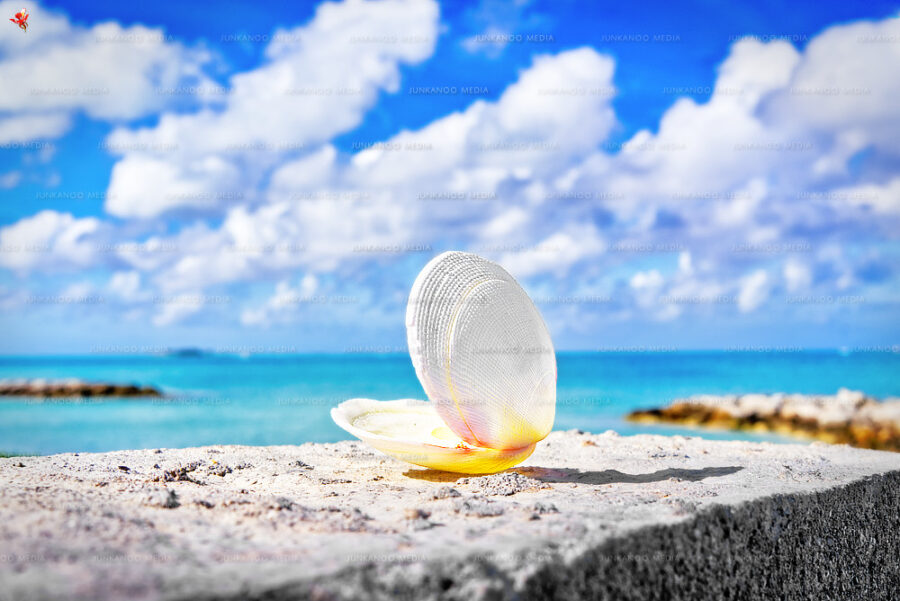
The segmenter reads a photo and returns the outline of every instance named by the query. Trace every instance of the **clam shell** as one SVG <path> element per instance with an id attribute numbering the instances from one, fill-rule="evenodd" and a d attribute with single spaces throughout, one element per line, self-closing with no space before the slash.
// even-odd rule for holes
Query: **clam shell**
<path id="1" fill-rule="evenodd" d="M 470 446 L 460 439 L 445 425 L 432 404 L 425 401 L 410 399 L 387 401 L 377 401 L 369 399 L 350 399 L 331 411 L 332 419 L 342 428 L 381 452 L 413 464 L 438 470 L 474 474 L 495 473 L 516 465 L 531 455 L 536 445 L 532 444 L 520 449 L 500 450 Z"/>
<path id="2" fill-rule="evenodd" d="M 551 430 L 555 415 L 556 387 L 556 361 L 549 333 L 536 307 L 515 280 L 498 265 L 470 253 L 447 252 L 432 259 L 415 280 L 407 307 L 407 334 L 412 363 L 430 402 L 407 399 L 388 401 L 351 398 L 330 411 L 335 423 L 376 449 L 410 463 L 441 470 L 468 473 L 495 473 L 522 462 Z"/>
<path id="3" fill-rule="evenodd" d="M 437 412 L 451 430 L 472 446 L 500 449 L 523 448 L 542 439 L 551 431 L 555 415 L 557 373 L 554 350 L 548 330 L 539 312 L 521 286 L 499 265 L 471 253 L 446 252 L 430 261 L 415 280 L 407 307 L 407 335 L 410 354 L 419 380 Z"/>

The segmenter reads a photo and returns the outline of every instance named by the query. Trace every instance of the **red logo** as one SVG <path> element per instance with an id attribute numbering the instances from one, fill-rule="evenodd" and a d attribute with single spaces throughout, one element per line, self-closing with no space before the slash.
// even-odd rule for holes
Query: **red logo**
<path id="1" fill-rule="evenodd" d="M 9 20 L 18 25 L 23 31 L 27 31 L 28 24 L 27 22 L 29 15 L 26 9 L 24 8 L 13 16 L 15 17 Z"/>

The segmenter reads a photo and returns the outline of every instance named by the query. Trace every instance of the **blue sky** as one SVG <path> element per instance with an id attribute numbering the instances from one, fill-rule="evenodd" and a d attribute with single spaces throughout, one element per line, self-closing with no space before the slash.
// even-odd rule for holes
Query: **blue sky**
<path id="1" fill-rule="evenodd" d="M 0 27 L 0 297 L 3 353 L 128 352 L 186 346 L 257 351 L 404 350 L 404 299 L 418 268 L 443 249 L 473 250 L 505 265 L 536 299 L 560 349 L 839 347 L 883 348 L 900 343 L 897 306 L 900 168 L 900 30 L 897 3 L 819 3 L 805 7 L 772 2 L 661 4 L 501 1 L 439 4 L 396 1 L 271 6 L 194 2 L 174 9 L 162 3 L 50 2 L 30 6 L 29 32 Z M 19 1 L 0 3 L 0 12 L 17 12 Z"/>

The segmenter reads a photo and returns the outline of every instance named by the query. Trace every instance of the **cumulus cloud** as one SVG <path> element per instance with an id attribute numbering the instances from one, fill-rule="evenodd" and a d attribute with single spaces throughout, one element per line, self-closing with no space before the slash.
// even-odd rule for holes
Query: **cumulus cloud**
<path id="1" fill-rule="evenodd" d="M 785 262 L 783 269 L 783 275 L 788 292 L 798 292 L 808 289 L 812 282 L 812 271 L 806 263 L 798 259 L 792 258 Z"/>
<path id="2" fill-rule="evenodd" d="M 562 231 L 556 232 L 533 246 L 522 248 L 514 247 L 500 256 L 500 262 L 516 277 L 526 278 L 544 273 L 560 277 L 567 275 L 573 266 L 587 259 L 602 253 L 607 245 L 593 225 L 577 225 L 573 224 Z"/>
<path id="3" fill-rule="evenodd" d="M 22 272 L 38 269 L 53 271 L 68 267 L 91 267 L 98 257 L 98 245 L 96 238 L 102 227 L 101 220 L 94 218 L 76 218 L 70 214 L 48 210 L 44 210 L 31 217 L 25 218 L 10 226 L 0 228 L 0 266 Z"/>
<path id="4" fill-rule="evenodd" d="M 22 173 L 18 171 L 11 171 L 11 172 L 0 174 L 0 189 L 7 189 L 16 187 L 21 181 L 22 177 Z"/>
<path id="5" fill-rule="evenodd" d="M 357 125 L 381 92 L 398 90 L 401 65 L 419 63 L 431 54 L 436 43 L 438 12 L 435 2 L 392 0 L 377 3 L 350 0 L 342 3 L 322 3 L 309 23 L 295 29 L 277 31 L 265 51 L 266 63 L 255 69 L 234 75 L 219 107 L 213 107 L 189 114 L 166 113 L 155 127 L 133 130 L 121 127 L 109 136 L 108 147 L 125 150 L 111 177 L 109 212 L 121 217 L 149 217 L 177 207 L 203 208 L 192 191 L 204 187 L 210 194 L 212 206 L 225 207 L 235 203 L 233 198 L 223 198 L 222 189 L 252 190 L 278 164 L 309 151 Z M 144 171 L 160 175 L 152 188 L 141 185 Z"/>
<path id="6" fill-rule="evenodd" d="M 476 32 L 460 40 L 461 48 L 472 54 L 482 53 L 491 58 L 498 58 L 510 43 L 519 43 L 529 35 L 546 35 L 535 31 L 545 21 L 540 15 L 531 11 L 532 0 L 481 0 L 466 11 L 465 20 L 469 27 Z"/>
<path id="7" fill-rule="evenodd" d="M 665 281 L 662 274 L 656 269 L 647 271 L 640 271 L 636 273 L 630 278 L 629 283 L 630 287 L 635 291 L 639 304 L 646 307 L 651 306 L 656 303 L 658 295 L 663 286 Z"/>
<path id="8" fill-rule="evenodd" d="M 126 302 L 143 303 L 151 291 L 178 297 L 262 281 L 275 290 L 270 297 L 231 316 L 249 328 L 279 323 L 302 313 L 290 299 L 318 289 L 327 273 L 364 289 L 373 306 L 401 296 L 418 261 L 410 250 L 428 255 L 449 248 L 469 249 L 499 260 L 528 285 L 560 295 L 578 291 L 614 291 L 616 319 L 675 320 L 699 313 L 732 315 L 799 309 L 772 301 L 784 293 L 850 291 L 895 280 L 884 256 L 897 238 L 900 196 L 896 88 L 892 57 L 899 45 L 871 41 L 897 35 L 897 19 L 831 27 L 801 51 L 784 41 L 737 40 L 722 61 L 710 100 L 675 99 L 654 130 L 641 130 L 618 148 L 607 143 L 617 124 L 613 106 L 615 61 L 589 47 L 538 55 L 494 101 L 477 100 L 465 108 L 353 152 L 340 152 L 334 138 L 355 128 L 382 93 L 398 90 L 402 66 L 423 62 L 432 54 L 439 26 L 436 4 L 393 0 L 376 5 L 351 0 L 321 5 L 307 24 L 274 35 L 261 66 L 232 76 L 220 101 L 189 112 L 166 112 L 150 127 L 120 126 L 106 141 L 118 158 L 111 175 L 105 210 L 140 232 L 154 232 L 139 243 L 145 252 L 118 252 L 108 289 Z M 88 265 L 94 258 L 77 245 L 100 232 L 100 222 L 49 211 L 0 230 L 3 244 L 34 240 L 73 251 L 69 265 Z M 167 325 L 200 313 L 200 306 L 174 302 L 152 307 L 156 325 Z M 0 256 L 3 266 L 21 272 L 49 268 L 53 260 Z M 153 219 L 179 215 L 184 225 L 170 230 Z M 572 307 L 548 309 L 568 313 L 563 323 L 572 323 Z M 119 226 L 122 241 L 134 235 Z"/>
<path id="9" fill-rule="evenodd" d="M 900 177 L 896 177 L 882 184 L 872 183 L 855 185 L 836 189 L 826 194 L 836 211 L 847 207 L 887 217 L 897 217 L 900 213 Z"/>
<path id="10" fill-rule="evenodd" d="M 768 117 L 793 130 L 818 132 L 827 137 L 845 140 L 857 149 L 872 145 L 895 156 L 900 155 L 897 141 L 900 136 L 900 105 L 895 101 L 900 93 L 900 78 L 891 75 L 891 69 L 900 61 L 900 46 L 896 42 L 900 32 L 900 19 L 889 18 L 874 22 L 864 21 L 830 28 L 810 41 L 803 54 L 803 59 L 792 73 L 789 85 L 782 87 L 768 102 L 765 113 Z"/>
<path id="11" fill-rule="evenodd" d="M 318 280 L 314 275 L 308 274 L 302 278 L 298 287 L 294 288 L 285 280 L 278 283 L 274 293 L 261 307 L 244 310 L 241 315 L 241 322 L 246 325 L 268 325 L 274 321 L 289 319 L 297 310 L 298 304 L 313 297 L 318 287 Z"/>
<path id="12" fill-rule="evenodd" d="M 532 257 L 506 256 L 524 276 L 545 272 L 561 274 L 578 261 L 600 253 L 606 244 L 594 226 L 569 224 L 559 228 L 556 220 L 510 228 L 508 212 L 518 210 L 523 217 L 533 213 L 539 205 L 549 204 L 541 182 L 556 175 L 574 157 L 597 145 L 615 124 L 608 96 L 577 96 L 553 94 L 560 86 L 611 87 L 612 61 L 587 48 L 539 58 L 495 103 L 478 101 L 463 112 L 449 115 L 417 131 L 405 131 L 344 161 L 329 144 L 302 158 L 288 162 L 273 173 L 263 204 L 228 207 L 220 228 L 197 227 L 168 240 L 181 251 L 173 254 L 159 268 L 158 282 L 168 290 L 229 283 L 299 268 L 320 274 L 343 265 L 392 256 L 410 249 L 433 248 L 432 241 L 450 226 L 468 230 L 473 243 L 477 237 L 486 253 L 499 258 L 510 250 L 530 248 Z M 135 188 L 146 184 L 149 194 L 170 198 L 162 173 L 127 183 Z M 184 187 L 182 198 L 214 199 L 221 183 Z M 116 167 L 107 205 L 118 205 L 125 197 L 115 183 Z M 505 231 L 498 245 L 497 230 L 483 229 L 486 215 Z M 153 211 L 162 201 L 152 205 L 133 205 L 132 214 Z M 544 230 L 537 244 L 532 236 L 536 230 Z"/>
<path id="13" fill-rule="evenodd" d="M 243 195 L 233 192 L 239 181 L 239 169 L 233 164 L 215 155 L 206 156 L 180 165 L 161 157 L 132 153 L 115 164 L 112 171 L 112 184 L 109 189 L 105 209 L 112 215 L 136 218 L 152 217 L 173 208 L 203 210 L 217 207 L 225 199 L 232 197 L 243 200 Z"/>
<path id="14" fill-rule="evenodd" d="M 764 303 L 769 296 L 770 288 L 769 276 L 765 270 L 760 269 L 753 272 L 742 279 L 738 299 L 738 307 L 741 312 L 748 313 L 754 311 Z"/>
<path id="15" fill-rule="evenodd" d="M 136 271 L 116 271 L 111 277 L 107 285 L 107 289 L 112 293 L 125 301 L 134 301 L 142 298 L 141 289 L 141 274 Z"/>
<path id="16" fill-rule="evenodd" d="M 0 116 L 0 145 L 11 146 L 37 139 L 57 138 L 69 129 L 71 120 L 68 114 L 56 112 L 58 113 L 45 113 L 35 114 L 23 113 L 7 116 Z"/>
<path id="17" fill-rule="evenodd" d="M 38 5 L 29 7 L 31 26 L 26 35 L 6 35 L 0 38 L 0 80 L 10 83 L 0 88 L 0 113 L 9 113 L 0 117 L 0 142 L 21 141 L 57 137 L 67 130 L 73 114 L 82 113 L 94 119 L 114 121 L 132 119 L 157 112 L 178 98 L 163 91 L 187 85 L 209 85 L 200 67 L 209 59 L 206 53 L 189 49 L 167 37 L 163 30 L 139 26 L 124 27 L 114 22 L 107 22 L 88 27 L 73 24 L 66 16 Z M 0 14 L 14 14 L 21 7 L 17 1 L 0 2 Z"/>
<path id="18" fill-rule="evenodd" d="M 192 315 L 196 314 L 204 308 L 204 304 L 199 295 L 183 295 L 185 296 L 169 298 L 165 303 L 159 303 L 160 309 L 152 316 L 152 322 L 155 326 L 164 327 L 181 321 Z"/>
<path id="19" fill-rule="evenodd" d="M 639 249 L 688 247 L 694 264 L 706 263 L 704 294 L 734 295 L 736 303 L 721 302 L 719 311 L 753 312 L 774 294 L 804 290 L 847 291 L 861 282 L 854 276 L 867 253 L 857 251 L 835 257 L 824 249 L 836 243 L 863 249 L 896 239 L 897 211 L 900 195 L 894 174 L 899 164 L 895 135 L 887 142 L 898 119 L 892 91 L 896 82 L 887 63 L 875 55 L 898 50 L 876 40 L 896 39 L 898 21 L 892 20 L 833 27 L 812 41 L 804 53 L 781 41 L 765 43 L 750 38 L 736 42 L 721 67 L 712 97 L 705 104 L 681 98 L 666 112 L 656 133 L 640 131 L 616 153 L 598 152 L 586 157 L 564 182 L 570 196 L 597 199 L 612 219 L 607 236 L 617 235 Z M 663 269 L 660 282 L 645 273 L 632 282 L 638 305 L 654 316 L 652 293 L 677 298 L 691 280 Z M 871 167 L 854 172 L 849 164 L 863 152 Z M 780 287 L 768 273 L 769 268 L 784 270 L 784 285 Z M 707 303 L 679 306 L 679 314 L 706 309 Z"/>

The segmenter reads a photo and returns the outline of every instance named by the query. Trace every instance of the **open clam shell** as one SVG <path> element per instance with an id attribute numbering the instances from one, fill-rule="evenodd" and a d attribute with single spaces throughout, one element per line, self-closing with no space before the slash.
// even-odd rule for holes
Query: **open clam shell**
<path id="1" fill-rule="evenodd" d="M 431 402 L 404 400 L 383 402 L 361 399 L 347 401 L 331 412 L 336 423 L 375 448 L 409 462 L 437 469 L 470 473 L 498 472 L 524 460 L 550 431 L 555 417 L 556 389 L 556 362 L 550 335 L 538 311 L 519 284 L 500 266 L 471 253 L 447 252 L 433 258 L 417 277 L 409 298 L 406 321 L 409 350 L 418 377 Z"/>
<path id="2" fill-rule="evenodd" d="M 386 401 L 379 401 L 368 399 L 350 399 L 331 411 L 332 418 L 339 426 L 381 452 L 413 464 L 438 470 L 475 474 L 499 472 L 523 461 L 532 453 L 536 445 L 532 444 L 520 449 L 499 450 L 468 445 L 452 432 L 444 423 L 431 404 L 425 401 L 409 399 Z"/>

